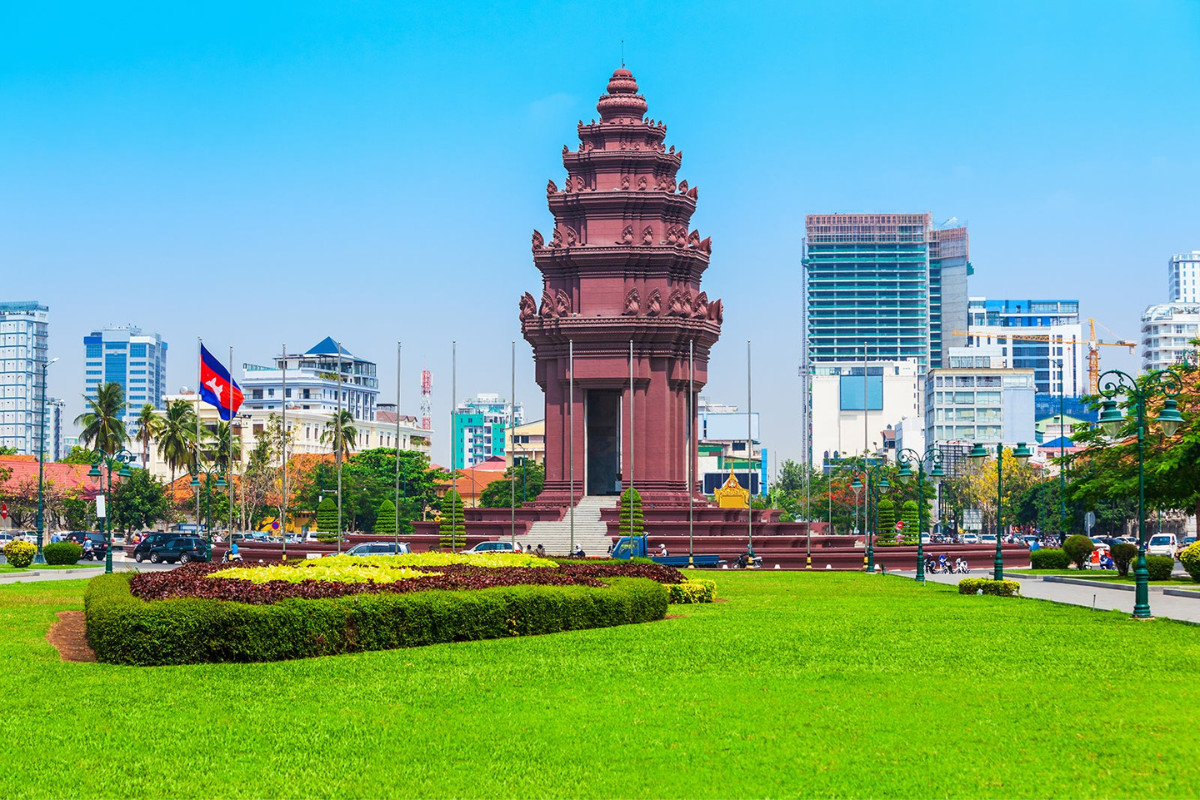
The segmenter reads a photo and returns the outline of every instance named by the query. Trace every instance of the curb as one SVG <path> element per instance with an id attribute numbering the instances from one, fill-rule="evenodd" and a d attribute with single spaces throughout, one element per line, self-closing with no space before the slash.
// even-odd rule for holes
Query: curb
<path id="1" fill-rule="evenodd" d="M 1181 597 L 1196 599 L 1200 599 L 1200 591 L 1194 591 L 1181 589 L 1167 588 L 1163 588 L 1163 594 L 1168 596 Z"/>
<path id="2" fill-rule="evenodd" d="M 1136 585 L 1117 583 L 1108 583 L 1071 578 L 1060 576 L 1047 575 L 1042 577 L 1041 580 L 1048 583 L 1058 583 L 1084 586 L 1094 588 L 1116 589 L 1118 590 L 1132 592 L 1136 591 Z M 1149 587 L 1150 591 L 1159 587 Z"/>

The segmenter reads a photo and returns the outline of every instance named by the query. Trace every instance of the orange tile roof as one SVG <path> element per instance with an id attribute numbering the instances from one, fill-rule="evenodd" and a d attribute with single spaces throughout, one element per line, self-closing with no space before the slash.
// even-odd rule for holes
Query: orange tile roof
<path id="1" fill-rule="evenodd" d="M 44 481 L 64 490 L 80 490 L 85 498 L 92 499 L 101 493 L 99 479 L 92 478 L 87 475 L 91 465 L 66 464 L 51 462 L 45 462 Z M 7 481 L 0 486 L 0 490 L 6 489 L 11 491 L 26 481 L 38 482 L 39 463 L 34 456 L 0 456 L 0 470 L 10 471 Z M 120 480 L 114 471 L 114 481 Z"/>

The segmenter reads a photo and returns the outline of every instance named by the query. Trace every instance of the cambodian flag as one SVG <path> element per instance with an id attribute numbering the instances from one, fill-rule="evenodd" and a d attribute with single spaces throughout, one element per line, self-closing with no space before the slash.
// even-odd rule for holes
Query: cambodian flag
<path id="1" fill-rule="evenodd" d="M 243 401 L 243 393 L 228 371 L 205 347 L 201 344 L 200 395 L 201 400 L 218 408 L 220 420 L 229 421 L 237 412 Z"/>

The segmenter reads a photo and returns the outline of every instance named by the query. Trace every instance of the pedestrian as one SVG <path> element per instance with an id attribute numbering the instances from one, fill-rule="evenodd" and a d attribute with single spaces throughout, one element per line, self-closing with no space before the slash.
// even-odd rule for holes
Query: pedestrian
<path id="1" fill-rule="evenodd" d="M 536 548 L 535 552 L 538 557 L 545 557 L 546 552 L 542 544 L 539 543 Z"/>

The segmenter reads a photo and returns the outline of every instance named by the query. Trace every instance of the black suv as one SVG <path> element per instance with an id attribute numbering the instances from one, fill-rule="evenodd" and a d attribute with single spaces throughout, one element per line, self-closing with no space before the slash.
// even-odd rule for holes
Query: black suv
<path id="1" fill-rule="evenodd" d="M 150 556 L 151 548 L 168 542 L 174 539 L 189 537 L 189 534 L 174 532 L 154 532 L 149 534 L 134 546 L 127 549 L 127 553 L 133 556 L 136 562 L 140 563 Z"/>
<path id="2" fill-rule="evenodd" d="M 207 561 L 207 546 L 205 540 L 192 536 L 177 536 L 151 546 L 149 552 L 149 561 L 156 564 L 165 561 L 172 564 L 177 561 L 182 564 L 186 564 L 192 561 Z"/>
<path id="3" fill-rule="evenodd" d="M 106 534 L 99 532 L 91 532 L 73 531 L 66 534 L 64 540 L 72 542 L 85 547 L 83 559 L 89 558 L 85 542 L 91 540 L 92 546 L 90 558 L 98 561 L 105 558 L 107 551 L 107 539 Z"/>

